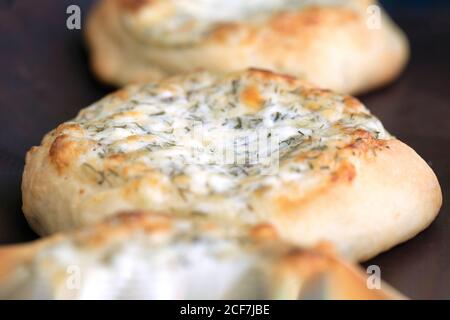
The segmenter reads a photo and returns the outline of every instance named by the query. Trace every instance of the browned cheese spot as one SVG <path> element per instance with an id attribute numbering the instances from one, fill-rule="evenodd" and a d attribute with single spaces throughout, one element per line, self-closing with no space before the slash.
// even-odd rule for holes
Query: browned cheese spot
<path id="1" fill-rule="evenodd" d="M 259 89 L 255 86 L 253 85 L 245 88 L 241 93 L 241 100 L 245 106 L 246 106 L 251 110 L 255 112 L 259 110 L 262 107 L 264 100 L 260 93 Z"/>

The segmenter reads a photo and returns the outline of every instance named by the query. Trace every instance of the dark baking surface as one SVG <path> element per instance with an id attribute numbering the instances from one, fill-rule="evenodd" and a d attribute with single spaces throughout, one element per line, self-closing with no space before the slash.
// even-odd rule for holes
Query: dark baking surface
<path id="1" fill-rule="evenodd" d="M 80 30 L 71 31 L 66 28 L 66 8 L 73 3 L 81 6 L 83 23 L 91 1 L 61 0 L 0 0 L 0 233 L 0 244 L 29 241 L 37 236 L 29 229 L 21 211 L 21 198 L 20 183 L 25 153 L 32 146 L 38 144 L 44 134 L 62 122 L 75 116 L 78 110 L 88 105 L 112 90 L 96 82 L 89 70 Z M 406 71 L 397 82 L 385 88 L 361 97 L 374 114 L 380 117 L 389 131 L 411 146 L 432 166 L 440 181 L 444 197 L 444 204 L 438 218 L 429 228 L 413 239 L 367 262 L 381 266 L 382 278 L 412 298 L 450 298 L 450 206 L 447 200 L 450 192 L 450 6 L 436 2 L 425 4 L 397 1 L 387 5 L 394 18 L 408 34 L 412 47 L 412 59 Z"/>

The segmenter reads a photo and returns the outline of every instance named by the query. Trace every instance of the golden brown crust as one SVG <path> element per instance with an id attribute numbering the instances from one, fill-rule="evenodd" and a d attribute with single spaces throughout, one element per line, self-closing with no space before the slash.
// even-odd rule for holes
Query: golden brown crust
<path id="1" fill-rule="evenodd" d="M 339 92 L 358 93 L 378 87 L 393 80 L 402 70 L 408 59 L 408 44 L 404 35 L 390 20 L 386 13 L 382 12 L 381 29 L 372 29 L 368 27 L 368 7 L 377 1 L 348 1 L 338 5 L 326 6 L 312 5 L 296 10 L 273 12 L 261 21 L 256 22 L 250 19 L 226 22 L 217 22 L 204 32 L 199 40 L 192 44 L 184 45 L 164 44 L 165 36 L 160 35 L 162 44 L 143 36 L 142 29 L 152 30 L 168 19 L 163 13 L 153 22 L 146 21 L 144 17 L 153 12 L 170 12 L 169 16 L 174 13 L 174 5 L 157 2 L 162 6 L 166 5 L 166 11 L 159 10 L 152 1 L 100 1 L 89 18 L 86 36 L 92 55 L 91 59 L 93 70 L 101 80 L 120 86 L 131 83 L 159 79 L 168 75 L 188 72 L 201 69 L 219 72 L 228 72 L 254 67 L 264 68 L 301 77 L 321 87 L 332 89 Z M 125 28 L 121 19 L 132 21 L 132 26 Z M 189 26 L 186 30 L 180 30 L 189 36 Z M 124 6 L 131 10 L 123 10 Z"/>
<path id="2" fill-rule="evenodd" d="M 87 143 L 80 143 L 71 139 L 68 135 L 64 134 L 58 136 L 53 142 L 51 146 L 49 151 L 49 155 L 50 161 L 54 164 L 57 169 L 59 173 L 63 173 L 64 170 L 68 169 L 73 161 L 80 155 L 87 150 Z"/>
<path id="3" fill-rule="evenodd" d="M 439 211 L 442 203 L 442 196 L 439 184 L 435 175 L 425 162 L 410 148 L 398 140 L 390 140 L 384 147 L 372 153 L 373 149 L 353 155 L 351 151 L 347 163 L 350 167 L 350 176 L 345 168 L 344 174 L 338 179 L 298 197 L 295 190 L 285 189 L 281 192 L 263 193 L 254 202 L 260 210 L 265 210 L 273 213 L 267 215 L 272 223 L 282 230 L 285 237 L 303 245 L 310 245 L 318 241 L 317 235 L 322 233 L 321 239 L 330 241 L 337 244 L 339 252 L 351 259 L 367 260 L 379 252 L 390 249 L 393 245 L 410 239 L 432 222 Z M 327 221 L 333 221 L 332 225 Z"/>
<path id="4" fill-rule="evenodd" d="M 118 3 L 118 5 L 122 8 L 120 9 L 128 10 L 132 12 L 135 12 L 140 10 L 146 6 L 148 6 L 152 4 L 152 0 L 119 0 Z"/>
<path id="5" fill-rule="evenodd" d="M 259 110 L 262 106 L 263 102 L 263 98 L 262 98 L 260 93 L 256 87 L 253 86 L 249 86 L 243 90 L 241 94 L 241 101 L 251 110 L 255 110 L 255 111 Z"/>

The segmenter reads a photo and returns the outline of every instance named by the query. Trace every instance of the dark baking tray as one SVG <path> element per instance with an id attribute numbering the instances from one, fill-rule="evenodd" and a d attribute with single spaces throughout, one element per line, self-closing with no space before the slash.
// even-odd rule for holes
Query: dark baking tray
<path id="1" fill-rule="evenodd" d="M 71 31 L 66 28 L 67 6 L 77 3 L 82 9 L 83 23 L 92 1 L 58 0 L 0 0 L 0 241 L 0 245 L 36 239 L 36 235 L 29 229 L 21 211 L 21 198 L 20 183 L 25 153 L 32 146 L 38 144 L 45 133 L 63 121 L 75 116 L 77 111 L 114 89 L 96 83 L 89 70 L 82 39 L 82 32 L 78 30 Z M 450 298 L 450 220 L 448 199 L 450 188 L 450 6 L 443 1 L 394 1 L 386 4 L 393 17 L 407 33 L 411 41 L 412 49 L 412 60 L 405 72 L 397 82 L 375 92 L 360 97 L 373 112 L 380 117 L 389 131 L 411 146 L 432 166 L 440 181 L 444 197 L 444 204 L 438 218 L 429 228 L 413 239 L 369 261 L 365 265 L 376 264 L 380 266 L 382 278 L 396 287 L 411 298 Z"/>

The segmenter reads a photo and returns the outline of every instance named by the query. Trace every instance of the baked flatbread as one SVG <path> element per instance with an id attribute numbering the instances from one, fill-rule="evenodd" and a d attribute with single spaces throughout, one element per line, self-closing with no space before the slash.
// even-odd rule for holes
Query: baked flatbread
<path id="1" fill-rule="evenodd" d="M 304 246 L 312 246 L 325 239 L 334 243 L 341 254 L 353 260 L 366 259 L 412 237 L 431 223 L 438 212 L 442 201 L 439 183 L 429 166 L 410 148 L 390 135 L 378 120 L 356 98 L 318 89 L 293 78 L 259 70 L 250 70 L 226 75 L 199 73 L 169 78 L 159 82 L 128 87 L 109 96 L 81 111 L 76 118 L 59 126 L 45 136 L 40 146 L 32 148 L 27 155 L 22 187 L 23 193 L 23 211 L 34 230 L 43 235 L 92 224 L 123 210 L 147 209 L 151 211 L 203 216 L 249 224 L 263 222 L 273 223 L 283 237 Z"/>
<path id="2" fill-rule="evenodd" d="M 403 68 L 408 58 L 408 43 L 404 35 L 394 24 L 383 10 L 372 0 L 214 0 L 154 0 L 150 1 L 120 0 L 99 1 L 92 12 L 87 23 L 87 38 L 92 57 L 93 71 L 105 82 L 121 86 L 127 84 L 154 80 L 171 75 L 188 72 L 199 69 L 216 72 L 238 71 L 250 67 L 264 68 L 300 77 L 318 86 L 345 93 L 359 93 L 382 85 L 394 79 Z"/>
<path id="3" fill-rule="evenodd" d="M 66 234 L 62 234 L 28 244 L 0 248 L 0 299 L 236 299 L 400 299 L 404 297 L 384 283 L 377 289 L 368 289 L 367 275 L 357 268 L 336 258 L 325 246 L 316 250 L 304 250 L 282 242 L 277 238 L 275 230 L 267 224 L 250 227 L 233 225 L 219 225 L 205 219 L 179 219 L 166 215 L 156 215 L 140 213 L 127 213 L 96 226 Z"/>

